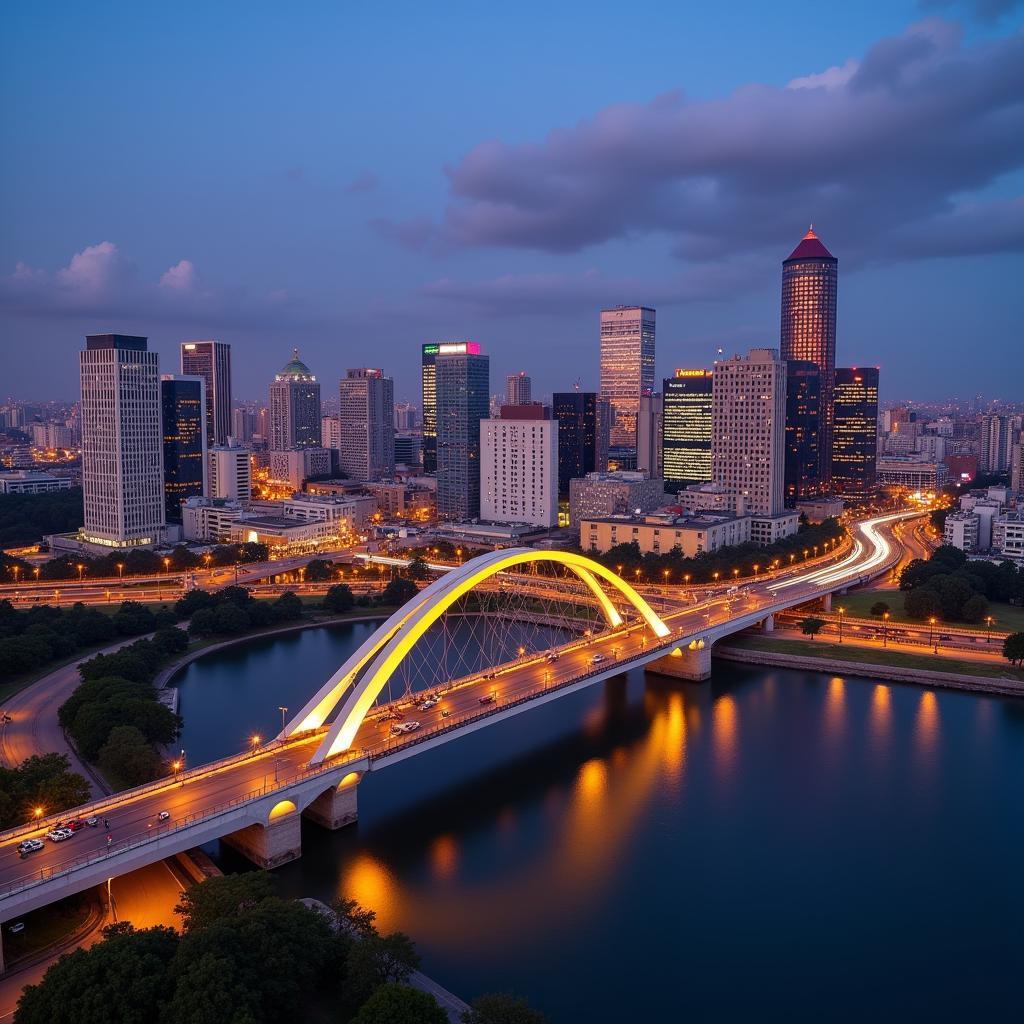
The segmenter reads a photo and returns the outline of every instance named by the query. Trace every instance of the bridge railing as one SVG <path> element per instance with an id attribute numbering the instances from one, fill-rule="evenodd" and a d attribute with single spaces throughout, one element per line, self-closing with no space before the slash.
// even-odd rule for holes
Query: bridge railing
<path id="1" fill-rule="evenodd" d="M 195 813 L 150 826 L 145 830 L 112 842 L 109 846 L 55 866 L 28 873 L 0 888 L 0 901 L 18 892 L 65 876 L 90 865 L 101 862 L 146 845 L 159 842 L 180 829 L 204 823 L 274 794 L 282 794 L 292 787 L 317 776 L 324 775 L 368 759 L 368 752 L 362 748 L 348 751 L 329 762 L 306 768 L 295 774 L 248 790 L 241 796 Z"/>

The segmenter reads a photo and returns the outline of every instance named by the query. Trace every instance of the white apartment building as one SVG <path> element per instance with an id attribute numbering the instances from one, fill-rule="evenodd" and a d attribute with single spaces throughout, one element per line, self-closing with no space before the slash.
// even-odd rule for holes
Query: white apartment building
<path id="1" fill-rule="evenodd" d="M 937 492 L 944 486 L 948 478 L 948 471 L 945 464 L 912 457 L 894 457 L 881 458 L 877 461 L 876 478 L 879 486 L 905 488 L 912 491 Z"/>
<path id="2" fill-rule="evenodd" d="M 0 472 L 0 494 L 39 494 L 68 489 L 72 488 L 72 480 L 68 477 L 57 477 L 49 473 L 24 470 L 17 470 L 8 472 Z"/>
<path id="3" fill-rule="evenodd" d="M 943 540 L 945 544 L 953 546 L 965 552 L 970 553 L 979 550 L 979 517 L 972 512 L 958 512 L 947 515 L 944 525 Z"/>
<path id="4" fill-rule="evenodd" d="M 326 416 L 321 418 L 321 438 L 322 447 L 329 449 L 339 450 L 341 447 L 341 425 L 338 417 L 330 416 Z"/>
<path id="5" fill-rule="evenodd" d="M 362 529 L 377 510 L 377 500 L 373 495 L 365 494 L 337 495 L 317 495 L 305 493 L 295 493 L 290 498 L 278 500 L 258 500 L 251 503 L 250 510 L 255 514 L 278 517 L 307 522 L 337 522 L 343 520 L 349 521 L 352 530 Z"/>
<path id="6" fill-rule="evenodd" d="M 752 349 L 746 357 L 737 356 L 714 362 L 712 400 L 712 480 L 735 496 L 745 498 L 750 511 L 755 514 L 774 516 L 784 512 L 785 419 L 786 407 L 786 364 L 780 360 L 777 349 Z"/>
<path id="7" fill-rule="evenodd" d="M 157 352 L 148 351 L 147 338 L 110 334 L 86 336 L 86 349 L 80 353 L 81 410 L 84 523 L 78 538 L 85 543 L 107 548 L 141 547 L 161 542 L 165 531 L 165 512 L 160 380 Z"/>
<path id="8" fill-rule="evenodd" d="M 527 524 L 551 529 L 558 525 L 558 421 L 543 417 L 543 406 L 531 405 L 503 405 L 500 419 L 485 419 L 480 422 L 481 478 L 480 515 L 484 521 Z"/>
<path id="9" fill-rule="evenodd" d="M 993 524 L 992 548 L 1005 557 L 1018 561 L 1024 561 L 1024 512 L 1019 511 L 1005 513 L 997 517 Z"/>
<path id="10" fill-rule="evenodd" d="M 252 486 L 251 453 L 248 448 L 234 445 L 213 447 L 208 451 L 209 467 L 209 493 L 212 498 L 234 501 L 245 504 L 251 500 Z"/>
<path id="11" fill-rule="evenodd" d="M 380 368 L 348 369 L 346 377 L 339 381 L 339 436 L 340 468 L 346 476 L 359 480 L 374 480 L 393 475 L 395 467 L 393 382 Z"/>
<path id="12" fill-rule="evenodd" d="M 232 526 L 242 518 L 245 513 L 242 505 L 238 502 L 199 497 L 191 497 L 182 502 L 182 536 L 187 541 L 212 542 L 225 542 L 229 540 Z"/>

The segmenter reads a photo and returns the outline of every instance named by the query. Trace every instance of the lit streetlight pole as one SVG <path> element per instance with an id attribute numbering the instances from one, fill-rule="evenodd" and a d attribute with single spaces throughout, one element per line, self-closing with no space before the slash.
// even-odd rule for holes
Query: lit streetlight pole
<path id="1" fill-rule="evenodd" d="M 842 606 L 838 608 L 839 624 L 839 642 L 842 643 L 843 641 L 843 630 L 844 616 L 845 610 Z"/>
<path id="2" fill-rule="evenodd" d="M 286 725 L 285 720 L 285 716 L 289 709 L 285 706 L 279 706 L 278 709 L 281 715 L 281 724 L 282 742 L 283 742 Z"/>
<path id="3" fill-rule="evenodd" d="M 938 647 L 937 643 L 934 638 L 934 629 L 936 622 L 936 618 L 933 616 L 929 618 L 929 645 L 933 647 L 933 653 L 937 653 Z"/>
<path id="4" fill-rule="evenodd" d="M 887 646 L 887 625 L 890 615 L 889 611 L 883 614 L 883 647 Z"/>
<path id="5" fill-rule="evenodd" d="M 986 617 L 986 626 L 987 630 L 986 635 L 986 643 L 990 643 L 991 637 L 991 628 L 994 621 L 993 617 L 990 615 Z"/>

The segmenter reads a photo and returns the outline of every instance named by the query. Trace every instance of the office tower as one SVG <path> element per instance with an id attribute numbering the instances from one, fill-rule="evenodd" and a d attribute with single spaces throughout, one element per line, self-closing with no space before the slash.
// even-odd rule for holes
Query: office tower
<path id="1" fill-rule="evenodd" d="M 204 378 L 200 376 L 178 375 L 162 375 L 160 381 L 162 415 L 165 516 L 167 523 L 182 523 L 182 502 L 189 497 L 201 497 L 206 494 L 207 460 L 207 408 Z"/>
<path id="2" fill-rule="evenodd" d="M 243 407 L 238 407 L 233 410 L 232 417 L 232 430 L 230 436 L 241 442 L 249 442 L 258 431 L 257 426 L 257 413 L 251 409 Z"/>
<path id="3" fill-rule="evenodd" d="M 335 416 L 325 416 L 321 418 L 321 441 L 324 448 L 337 450 L 341 450 L 341 421 L 339 417 Z"/>
<path id="4" fill-rule="evenodd" d="M 293 359 L 279 371 L 269 389 L 270 429 L 269 448 L 275 452 L 307 447 L 319 447 L 321 442 L 320 434 L 321 420 L 320 385 L 309 369 L 299 358 L 298 348 L 293 350 Z"/>
<path id="5" fill-rule="evenodd" d="M 206 405 L 206 434 L 209 446 L 225 444 L 232 431 L 232 401 L 230 345 L 219 341 L 206 340 L 182 342 L 180 353 L 181 375 L 201 376 L 205 383 Z"/>
<path id="6" fill-rule="evenodd" d="M 981 417 L 979 471 L 987 473 L 1001 473 L 1009 469 L 1012 442 L 1011 423 L 1012 417 L 1004 415 L 992 414 Z"/>
<path id="7" fill-rule="evenodd" d="M 415 429 L 417 425 L 417 410 L 416 406 L 408 402 L 395 403 L 394 412 L 394 429 L 397 431 L 410 431 Z"/>
<path id="8" fill-rule="evenodd" d="M 612 420 L 609 446 L 635 452 L 637 443 L 636 424 L 641 394 L 654 390 L 655 338 L 655 309 L 635 306 L 620 306 L 600 312 L 600 395 L 611 404 Z"/>
<path id="9" fill-rule="evenodd" d="M 584 477 L 590 473 L 607 471 L 610 417 L 609 404 L 595 392 L 554 393 L 552 404 L 553 417 L 558 421 L 558 452 L 559 458 L 558 481 L 559 497 L 568 500 L 570 480 Z"/>
<path id="10" fill-rule="evenodd" d="M 154 544 L 163 538 L 165 519 L 162 450 L 160 386 L 157 353 L 148 351 L 147 338 L 110 334 L 86 336 L 86 348 L 80 355 L 82 446 L 82 476 L 84 519 L 81 535 L 85 541 L 111 548 L 124 548 Z"/>
<path id="11" fill-rule="evenodd" d="M 516 374 L 508 375 L 506 379 L 506 395 L 505 404 L 510 406 L 525 405 L 532 403 L 531 393 L 532 389 L 531 378 L 523 372 Z"/>
<path id="12" fill-rule="evenodd" d="M 458 520 L 478 517 L 480 510 L 480 421 L 488 417 L 489 373 L 489 357 L 479 353 L 479 345 L 475 343 L 461 343 L 453 346 L 441 345 L 436 357 L 437 461 L 437 499 L 438 517 L 443 520 Z"/>
<path id="13" fill-rule="evenodd" d="M 422 459 L 422 449 L 423 439 L 421 434 L 409 432 L 396 432 L 394 437 L 395 455 L 396 464 L 413 469 L 419 469 Z"/>
<path id="14" fill-rule="evenodd" d="M 637 424 L 637 454 L 636 469 L 641 472 L 645 472 L 652 478 L 661 478 L 663 474 L 662 467 L 663 399 L 663 394 L 659 393 L 644 393 L 640 399 Z"/>
<path id="15" fill-rule="evenodd" d="M 837 285 L 838 263 L 811 228 L 783 264 L 781 316 L 781 358 L 786 361 L 809 361 L 818 366 L 820 373 L 820 405 L 822 421 L 819 430 L 819 480 L 822 493 L 831 488 L 831 471 L 833 392 L 835 377 Z"/>
<path id="16" fill-rule="evenodd" d="M 820 429 L 822 420 L 821 393 L 821 374 L 817 363 L 805 360 L 791 360 L 786 363 L 787 383 L 786 410 L 785 501 L 788 507 L 794 507 L 797 501 L 810 500 L 821 496 L 823 492 L 821 477 Z"/>
<path id="17" fill-rule="evenodd" d="M 439 343 L 422 344 L 421 355 L 421 398 L 423 445 L 422 453 L 424 473 L 432 474 L 437 472 L 437 409 L 436 386 L 436 358 L 440 347 Z"/>
<path id="18" fill-rule="evenodd" d="M 235 501 L 246 504 L 251 500 L 252 484 L 251 457 L 250 450 L 240 445 L 216 446 L 210 449 L 208 454 L 210 486 L 209 493 L 211 498 Z"/>
<path id="19" fill-rule="evenodd" d="M 490 418 L 481 421 L 481 470 L 480 515 L 485 520 L 506 523 L 522 523 L 550 529 L 558 526 L 558 422 L 552 419 L 550 411 L 539 403 L 504 405 L 499 419 Z"/>
<path id="20" fill-rule="evenodd" d="M 705 369 L 678 368 L 674 377 L 664 379 L 663 386 L 662 466 L 666 491 L 679 490 L 689 484 L 711 481 L 712 399 L 713 373 Z"/>
<path id="21" fill-rule="evenodd" d="M 748 510 L 756 515 L 776 516 L 783 512 L 785 447 L 786 367 L 775 349 L 752 349 L 746 357 L 737 356 L 715 362 L 713 372 L 712 439 L 712 481 L 724 487 L 734 498 L 743 500 Z"/>
<path id="22" fill-rule="evenodd" d="M 877 451 L 879 369 L 870 368 L 837 368 L 834 395 L 832 474 L 833 486 L 837 494 L 853 498 L 869 498 L 875 490 Z"/>
<path id="23" fill-rule="evenodd" d="M 341 471 L 350 478 L 362 480 L 376 480 L 394 474 L 394 425 L 393 381 L 379 369 L 349 369 L 339 384 L 340 464 Z"/>

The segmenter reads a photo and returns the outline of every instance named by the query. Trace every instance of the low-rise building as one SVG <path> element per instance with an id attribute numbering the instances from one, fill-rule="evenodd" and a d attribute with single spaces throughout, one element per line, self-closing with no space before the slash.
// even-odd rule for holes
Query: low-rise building
<path id="1" fill-rule="evenodd" d="M 992 526 L 992 548 L 1004 557 L 1017 561 L 1024 561 L 1024 512 L 1020 511 L 1003 513 L 995 519 Z"/>
<path id="2" fill-rule="evenodd" d="M 245 510 L 240 502 L 227 500 L 201 497 L 189 497 L 182 504 L 182 537 L 187 541 L 224 543 L 230 539 L 231 527 L 244 516 Z"/>
<path id="3" fill-rule="evenodd" d="M 926 492 L 937 493 L 946 483 L 948 478 L 947 467 L 943 462 L 929 461 L 912 457 L 893 457 L 879 458 L 877 465 L 877 482 L 879 486 L 893 488 L 905 489 L 915 492 Z"/>
<path id="4" fill-rule="evenodd" d="M 687 514 L 698 514 L 706 511 L 715 512 L 723 512 L 738 515 L 746 515 L 748 511 L 748 502 L 746 496 L 734 494 L 720 483 L 707 482 L 690 485 L 677 493 L 677 502 Z"/>
<path id="5" fill-rule="evenodd" d="M 633 514 L 651 511 L 665 504 L 664 479 L 651 479 L 645 473 L 621 471 L 617 472 L 592 472 L 585 477 L 570 480 L 570 522 L 575 525 L 584 520 L 624 514 Z"/>
<path id="6" fill-rule="evenodd" d="M 828 497 L 817 499 L 797 502 L 795 508 L 798 514 L 803 514 L 809 523 L 820 523 L 830 518 L 838 518 L 842 515 L 844 508 L 844 502 L 842 498 Z"/>
<path id="7" fill-rule="evenodd" d="M 348 528 L 348 520 L 318 520 L 308 521 L 285 516 L 246 516 L 230 526 L 229 540 L 233 543 L 261 543 L 280 554 L 305 552 L 344 546 L 351 542 L 351 535 Z"/>
<path id="8" fill-rule="evenodd" d="M 799 513 L 794 510 L 774 515 L 755 515 L 751 517 L 750 538 L 753 542 L 763 547 L 769 546 L 787 537 L 795 535 L 799 528 Z"/>
<path id="9" fill-rule="evenodd" d="M 323 447 L 309 447 L 299 449 L 280 451 L 270 451 L 269 456 L 269 479 L 272 483 L 289 485 L 293 491 L 299 491 L 307 479 L 330 476 L 332 469 L 331 450 Z"/>
<path id="10" fill-rule="evenodd" d="M 962 511 L 948 514 L 944 522 L 943 539 L 945 544 L 953 546 L 967 553 L 979 551 L 979 532 L 980 518 L 973 512 L 966 512 Z"/>
<path id="11" fill-rule="evenodd" d="M 667 554 L 676 549 L 686 558 L 751 541 L 751 517 L 709 512 L 698 515 L 679 515 L 669 512 L 635 516 L 624 515 L 605 517 L 585 518 L 580 521 L 580 546 L 585 550 L 595 552 L 606 551 L 619 544 L 635 542 L 642 553 L 654 553 Z"/>
<path id="12" fill-rule="evenodd" d="M 263 516 L 281 517 L 293 520 L 312 522 L 316 521 L 329 522 L 348 521 L 350 530 L 357 531 L 365 527 L 377 510 L 377 499 L 371 494 L 319 495 L 297 492 L 289 498 L 273 500 L 269 499 L 252 502 L 250 508 L 253 513 Z"/>
<path id="13" fill-rule="evenodd" d="M 17 470 L 10 472 L 0 472 L 0 494 L 39 494 L 68 489 L 72 488 L 72 480 L 67 477 L 58 477 L 46 472 L 34 472 L 26 470 Z"/>

